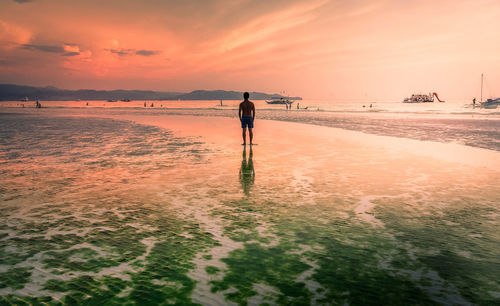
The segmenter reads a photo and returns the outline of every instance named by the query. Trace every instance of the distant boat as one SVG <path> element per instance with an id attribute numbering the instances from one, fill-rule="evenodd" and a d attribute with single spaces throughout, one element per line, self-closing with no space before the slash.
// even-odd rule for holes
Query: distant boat
<path id="1" fill-rule="evenodd" d="M 286 97 L 272 97 L 270 101 L 267 101 L 266 99 L 266 103 L 271 104 L 290 104 L 294 103 L 294 100 L 292 100 Z"/>
<path id="2" fill-rule="evenodd" d="M 29 100 L 29 99 L 26 95 L 25 97 L 20 100 L 20 101 L 24 102 L 28 102 Z"/>
<path id="3" fill-rule="evenodd" d="M 120 100 L 123 102 L 130 102 L 131 100 L 127 98 L 125 98 Z"/>
<path id="4" fill-rule="evenodd" d="M 500 106 L 500 98 L 495 98 L 497 99 L 487 99 L 487 101 L 481 103 L 481 107 L 483 107 L 489 109 L 496 109 L 499 104 Z"/>
<path id="5" fill-rule="evenodd" d="M 107 102 L 117 102 L 117 100 L 112 99 L 108 99 Z"/>
<path id="6" fill-rule="evenodd" d="M 406 103 L 430 103 L 434 102 L 434 97 L 436 97 L 439 102 L 445 102 L 439 98 L 437 93 L 435 92 L 427 94 L 413 94 L 408 98 L 406 98 L 401 102 Z"/>
<path id="7" fill-rule="evenodd" d="M 482 101 L 483 91 L 483 74 L 481 74 L 481 96 L 480 105 L 482 108 L 491 109 L 496 109 L 499 104 L 500 106 L 500 98 L 492 99 L 487 99 L 486 101 Z"/>

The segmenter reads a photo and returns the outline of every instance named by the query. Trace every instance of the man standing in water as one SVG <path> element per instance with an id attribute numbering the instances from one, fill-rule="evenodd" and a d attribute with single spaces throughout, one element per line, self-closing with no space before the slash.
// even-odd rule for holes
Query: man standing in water
<path id="1" fill-rule="evenodd" d="M 253 137 L 253 124 L 255 116 L 255 108 L 254 103 L 248 100 L 249 96 L 249 92 L 245 92 L 243 96 L 244 97 L 244 101 L 240 103 L 239 108 L 239 117 L 241 122 L 243 141 L 243 145 L 246 145 L 246 127 L 248 126 L 250 142 L 250 145 L 252 145 Z"/>

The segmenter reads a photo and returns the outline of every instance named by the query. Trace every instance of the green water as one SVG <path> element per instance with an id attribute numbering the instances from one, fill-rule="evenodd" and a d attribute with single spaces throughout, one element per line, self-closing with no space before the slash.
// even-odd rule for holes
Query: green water
<path id="1" fill-rule="evenodd" d="M 500 303 L 500 266 L 498 189 L 491 179 L 497 173 L 459 167 L 439 167 L 424 160 L 397 160 L 383 156 L 366 161 L 364 151 L 351 156 L 323 156 L 307 167 L 299 165 L 296 156 L 267 154 L 257 146 L 252 152 L 229 152 L 196 138 L 179 138 L 169 131 L 124 121 L 94 118 L 58 118 L 3 115 L 1 123 L 0 262 L 0 304 L 82 304 L 93 305 L 212 304 L 216 303 L 302 305 L 314 304 L 395 305 L 466 304 L 490 305 Z M 371 203 L 371 210 L 360 209 L 362 203 Z"/>

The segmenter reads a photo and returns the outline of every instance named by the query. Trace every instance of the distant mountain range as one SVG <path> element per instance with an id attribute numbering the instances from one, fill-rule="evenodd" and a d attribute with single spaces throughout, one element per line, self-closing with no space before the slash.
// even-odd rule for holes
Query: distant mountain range
<path id="1" fill-rule="evenodd" d="M 7 84 L 0 84 L 0 101 L 18 101 L 26 97 L 30 100 L 34 100 L 37 98 L 41 100 L 57 100 L 61 101 L 70 100 L 106 100 L 110 99 L 117 100 L 123 99 L 138 100 L 217 100 L 221 99 L 226 100 L 238 100 L 242 99 L 243 92 L 218 90 L 196 90 L 188 93 L 176 92 L 166 92 L 142 90 L 94 90 L 90 89 L 70 90 L 60 89 L 52 86 L 42 87 L 37 87 Z M 265 100 L 274 97 L 283 97 L 282 95 L 257 92 L 250 92 L 250 100 Z M 301 97 L 289 97 L 296 100 L 301 100 Z"/>

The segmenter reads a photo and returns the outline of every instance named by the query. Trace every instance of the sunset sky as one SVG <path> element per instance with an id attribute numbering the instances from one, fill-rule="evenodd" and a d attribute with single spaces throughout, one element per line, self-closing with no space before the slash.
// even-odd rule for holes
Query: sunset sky
<path id="1" fill-rule="evenodd" d="M 500 0 L 191 0 L 0 0 L 0 83 L 58 87 L 72 89 L 86 88 L 103 89 L 147 89 L 167 91 L 189 91 L 197 89 L 217 89 L 276 93 L 282 91 L 312 99 L 318 98 L 336 100 L 400 100 L 414 92 L 437 91 L 443 98 L 467 101 L 480 94 L 480 74 L 485 73 L 485 96 L 500 96 Z"/>

